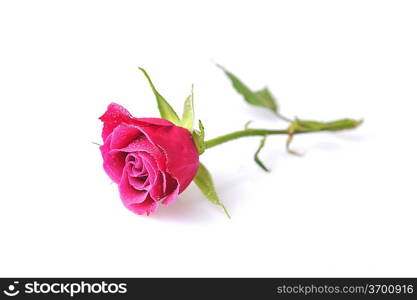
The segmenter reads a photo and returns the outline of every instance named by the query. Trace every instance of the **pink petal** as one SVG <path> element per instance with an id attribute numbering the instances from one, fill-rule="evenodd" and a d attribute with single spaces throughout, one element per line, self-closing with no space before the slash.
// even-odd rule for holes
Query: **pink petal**
<path id="1" fill-rule="evenodd" d="M 199 161 L 199 156 L 191 134 L 186 129 L 177 126 L 167 127 L 162 127 L 150 126 L 141 128 L 143 132 L 148 138 L 150 140 L 164 152 L 166 159 L 166 171 L 179 181 L 179 193 L 181 193 L 191 182 L 195 176 L 198 169 Z"/>
<path id="2" fill-rule="evenodd" d="M 119 150 L 126 152 L 135 152 L 142 151 L 149 153 L 155 160 L 158 166 L 158 169 L 160 169 L 164 171 L 166 167 L 166 162 L 165 164 L 166 159 L 164 154 L 163 151 L 152 143 L 147 137 L 143 135 L 143 136 L 133 141 L 127 146 Z"/>
<path id="3" fill-rule="evenodd" d="M 168 205 L 172 204 L 177 199 L 179 192 L 179 185 L 178 183 L 176 187 L 162 202 L 163 204 Z"/>
<path id="4" fill-rule="evenodd" d="M 137 214 L 141 215 L 145 214 L 149 215 L 156 210 L 158 206 L 158 202 L 154 201 L 149 195 L 143 202 L 139 203 L 133 203 L 125 206 L 128 208 L 128 209 Z"/>
<path id="5" fill-rule="evenodd" d="M 135 189 L 142 190 L 150 190 L 156 183 L 156 178 L 159 171 L 155 161 L 149 153 L 145 152 L 136 152 L 134 153 L 129 153 L 126 158 L 126 163 L 125 172 L 127 173 L 127 177 L 130 183 Z M 139 166 L 141 169 L 137 169 Z"/>
<path id="6" fill-rule="evenodd" d="M 119 149 L 127 146 L 134 140 L 141 136 L 145 139 L 146 138 L 139 129 L 132 125 L 120 124 L 114 130 L 111 134 L 107 136 L 104 145 L 100 146 L 100 150 L 102 154 L 103 158 L 103 167 L 108 175 L 114 182 L 118 183 L 120 182 L 125 164 L 126 153 L 122 151 L 119 151 Z"/>
<path id="7" fill-rule="evenodd" d="M 153 199 L 157 200 L 161 199 L 164 195 L 165 188 L 164 190 L 165 185 L 164 178 L 164 174 L 160 171 L 159 171 L 156 176 L 150 190 L 150 194 Z"/>
<path id="8" fill-rule="evenodd" d="M 114 151 L 106 152 L 102 150 L 103 162 L 103 168 L 110 178 L 110 179 L 116 183 L 119 183 L 121 179 L 123 173 L 123 169 L 125 165 L 125 161 L 126 153 L 125 153 L 118 151 Z"/>
<path id="9" fill-rule="evenodd" d="M 120 149 L 128 146 L 134 141 L 142 136 L 143 136 L 143 134 L 140 129 L 133 125 L 124 124 L 120 124 L 114 129 L 112 133 L 109 137 L 111 137 L 110 144 L 110 149 Z M 107 143 L 107 138 L 106 141 Z"/>
<path id="10" fill-rule="evenodd" d="M 120 196 L 124 204 L 127 206 L 131 204 L 137 203 L 141 203 L 146 200 L 146 199 L 148 195 L 148 191 L 144 190 L 138 190 L 133 187 L 130 183 L 128 179 L 128 175 L 126 169 L 125 170 L 119 184 L 119 190 Z"/>
<path id="11" fill-rule="evenodd" d="M 103 124 L 102 137 L 104 142 L 110 133 L 111 134 L 114 129 L 115 128 L 122 123 L 129 123 L 131 119 L 132 118 L 130 113 L 123 107 L 115 103 L 111 103 L 108 107 L 106 111 L 99 119 L 105 124 Z"/>
<path id="12" fill-rule="evenodd" d="M 131 124 L 137 124 L 141 126 L 141 127 L 144 126 L 154 125 L 159 126 L 174 126 L 174 124 L 167 120 L 159 118 L 132 118 L 131 122 L 133 123 Z"/>
<path id="13" fill-rule="evenodd" d="M 111 135 L 106 138 L 104 145 L 100 146 L 100 150 L 103 158 L 103 167 L 106 172 L 113 182 L 119 183 L 122 176 L 124 165 L 125 167 L 125 161 L 126 153 L 121 152 L 117 151 L 112 151 L 110 147 Z"/>

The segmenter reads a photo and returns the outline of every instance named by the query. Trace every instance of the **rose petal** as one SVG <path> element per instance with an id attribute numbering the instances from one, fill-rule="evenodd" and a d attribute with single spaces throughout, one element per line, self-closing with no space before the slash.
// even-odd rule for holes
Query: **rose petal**
<path id="1" fill-rule="evenodd" d="M 124 124 L 120 124 L 114 129 L 112 133 L 109 137 L 111 138 L 110 143 L 110 149 L 119 149 L 127 147 L 127 146 L 137 139 L 144 135 L 143 134 L 140 129 L 133 125 Z M 107 143 L 107 138 L 106 141 Z"/>
<path id="2" fill-rule="evenodd" d="M 127 152 L 130 153 L 140 151 L 147 155 L 147 153 L 151 154 L 151 160 L 157 162 L 153 169 L 158 170 L 165 170 L 165 157 L 161 150 L 151 143 L 141 132 L 135 125 L 119 124 L 121 125 L 117 126 L 112 134 L 108 136 L 104 144 L 100 148 L 103 158 L 103 166 L 106 172 L 114 182 L 119 183 L 124 169 Z"/>
<path id="3" fill-rule="evenodd" d="M 177 198 L 179 194 L 179 185 L 178 183 L 176 187 L 162 202 L 163 204 L 168 205 L 172 204 Z"/>
<path id="4" fill-rule="evenodd" d="M 149 195 L 143 202 L 139 203 L 133 203 L 125 206 L 128 208 L 128 209 L 137 214 L 141 215 L 146 214 L 148 215 L 156 210 L 158 206 L 158 202 L 154 201 Z"/>
<path id="5" fill-rule="evenodd" d="M 111 135 L 106 140 L 104 145 L 100 146 L 100 150 L 102 154 L 103 160 L 103 167 L 106 172 L 113 182 L 119 183 L 122 176 L 124 166 L 125 162 L 126 153 L 117 151 L 110 151 L 110 143 Z"/>
<path id="6" fill-rule="evenodd" d="M 99 119 L 104 122 L 103 126 L 102 135 L 103 141 L 105 141 L 109 135 L 113 132 L 114 128 L 115 128 L 122 123 L 130 123 L 131 118 L 132 118 L 130 113 L 123 107 L 115 103 L 111 103 L 108 107 L 106 111 Z"/>
<path id="7" fill-rule="evenodd" d="M 158 200 L 160 199 L 164 196 L 165 190 L 165 177 L 164 175 L 160 170 L 157 174 L 150 190 L 150 194 L 151 196 L 154 200 Z"/>
<path id="8" fill-rule="evenodd" d="M 131 124 L 136 124 L 142 126 L 140 127 L 152 125 L 161 126 L 173 126 L 174 124 L 167 120 L 159 118 L 134 118 L 134 117 L 130 120 Z"/>
<path id="9" fill-rule="evenodd" d="M 134 140 L 126 147 L 120 149 L 120 151 L 129 152 L 138 152 L 138 151 L 150 153 L 153 158 L 156 162 L 158 166 L 158 169 L 165 171 L 166 167 L 166 159 L 164 154 L 161 150 L 161 149 L 156 146 L 144 135 Z"/>
<path id="10" fill-rule="evenodd" d="M 157 178 L 157 173 L 159 169 L 154 158 L 148 153 L 144 152 L 137 152 L 137 153 L 141 158 L 143 162 L 144 166 L 144 168 L 146 171 L 149 178 L 149 181 L 153 184 L 155 181 L 156 176 Z"/>
<path id="11" fill-rule="evenodd" d="M 165 173 L 166 183 L 166 187 L 164 193 L 165 191 L 165 196 L 171 193 L 176 187 L 177 189 L 178 184 L 179 184 L 177 179 L 174 179 L 169 173 Z"/>
<path id="12" fill-rule="evenodd" d="M 148 190 L 148 191 L 158 184 L 162 184 L 163 183 L 158 183 L 156 179 L 158 171 L 158 168 L 155 161 L 149 153 L 145 152 L 137 152 L 133 153 L 129 153 L 126 158 L 126 167 L 127 177 L 130 183 L 135 189 L 142 190 Z M 141 170 L 135 168 L 141 166 Z"/>
<path id="13" fill-rule="evenodd" d="M 127 176 L 129 183 L 134 189 L 141 191 L 141 190 L 146 191 L 144 190 L 148 191 L 149 187 L 148 175 L 140 176 L 134 176 L 128 175 L 130 176 Z"/>
<path id="14" fill-rule="evenodd" d="M 166 172 L 170 173 L 173 177 L 178 180 L 179 188 L 179 194 L 188 186 L 195 176 L 198 169 L 199 159 L 198 161 L 199 156 L 191 134 L 184 128 L 175 126 L 169 127 L 163 127 L 149 126 L 141 128 L 143 133 L 147 136 L 147 138 L 160 148 L 164 152 L 166 159 Z"/>
<path id="15" fill-rule="evenodd" d="M 140 203 L 144 201 L 148 195 L 148 191 L 144 190 L 140 190 L 136 189 L 131 185 L 129 181 L 127 172 L 125 167 L 124 172 L 119 184 L 119 190 L 120 196 L 122 200 L 125 205 L 129 205 L 135 203 Z"/>
<path id="16" fill-rule="evenodd" d="M 128 171 L 129 176 L 138 177 L 147 175 L 147 171 L 145 167 L 142 159 L 137 157 L 137 154 L 133 153 L 128 153 L 125 160 L 127 165 L 129 166 Z"/>
<path id="17" fill-rule="evenodd" d="M 118 149 L 128 146 L 130 142 L 131 142 L 142 135 L 145 140 L 146 138 L 139 129 L 132 125 L 120 124 L 114 130 L 111 134 L 107 136 L 104 145 L 100 146 L 100 148 L 103 158 L 103 167 L 108 175 L 114 182 L 118 183 L 120 182 L 125 164 L 126 153 L 122 151 L 118 151 Z"/>

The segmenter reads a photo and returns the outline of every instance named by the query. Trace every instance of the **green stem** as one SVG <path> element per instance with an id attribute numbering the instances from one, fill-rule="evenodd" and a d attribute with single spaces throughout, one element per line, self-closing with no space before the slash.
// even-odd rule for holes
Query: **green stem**
<path id="1" fill-rule="evenodd" d="M 205 148 L 207 149 L 224 143 L 233 140 L 244 137 L 251 136 L 283 135 L 290 135 L 325 131 L 337 131 L 356 128 L 358 126 L 362 123 L 362 120 L 343 119 L 330 122 L 322 122 L 310 121 L 296 120 L 292 123 L 288 129 L 279 130 L 263 129 L 247 129 L 230 133 L 207 141 L 205 143 Z"/>
<path id="2" fill-rule="evenodd" d="M 209 140 L 205 142 L 206 149 L 211 148 L 220 144 L 243 137 L 252 136 L 261 136 L 279 134 L 288 134 L 288 130 L 279 130 L 259 129 L 247 129 L 243 130 L 234 132 Z"/>

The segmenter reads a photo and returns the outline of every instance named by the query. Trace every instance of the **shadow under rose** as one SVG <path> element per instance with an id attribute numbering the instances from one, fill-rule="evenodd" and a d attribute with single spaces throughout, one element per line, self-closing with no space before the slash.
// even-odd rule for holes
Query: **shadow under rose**
<path id="1" fill-rule="evenodd" d="M 191 184 L 179 197 L 174 203 L 168 206 L 162 204 L 159 208 L 152 216 L 156 220 L 173 222 L 178 223 L 192 223 L 196 224 L 217 221 L 229 221 L 222 208 L 210 202 L 202 193 L 195 184 Z M 233 172 L 236 170 L 230 170 L 219 172 L 214 171 L 212 174 L 214 176 L 217 192 L 221 200 L 225 205 L 231 215 L 232 219 L 239 201 L 239 199 L 234 192 L 239 189 L 239 185 L 243 185 L 249 181 L 251 176 L 256 176 L 248 172 L 244 172 L 240 167 L 241 172 Z M 236 174 L 231 177 L 230 174 Z"/>
<path id="2" fill-rule="evenodd" d="M 207 200 L 194 184 L 191 184 L 179 197 L 175 202 L 170 205 L 161 205 L 156 212 L 152 214 L 152 218 L 162 221 L 166 221 L 182 223 L 203 223 L 215 219 L 217 214 L 221 216 L 221 210 Z"/>

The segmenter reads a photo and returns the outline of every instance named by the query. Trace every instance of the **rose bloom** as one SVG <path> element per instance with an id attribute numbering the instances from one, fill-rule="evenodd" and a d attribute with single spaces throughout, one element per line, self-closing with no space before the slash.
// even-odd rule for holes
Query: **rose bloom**
<path id="1" fill-rule="evenodd" d="M 179 127 L 164 119 L 156 118 L 135 118 L 124 108 L 117 104 L 113 103 L 108 106 L 107 111 L 99 118 L 103 123 L 102 139 L 104 143 L 100 148 L 102 154 L 104 170 L 113 181 L 118 184 L 121 199 L 126 207 L 135 213 L 148 215 L 156 210 L 159 202 L 167 205 L 175 201 L 178 195 L 188 186 L 195 176 L 199 165 L 199 155 L 191 134 L 187 129 Z"/>

